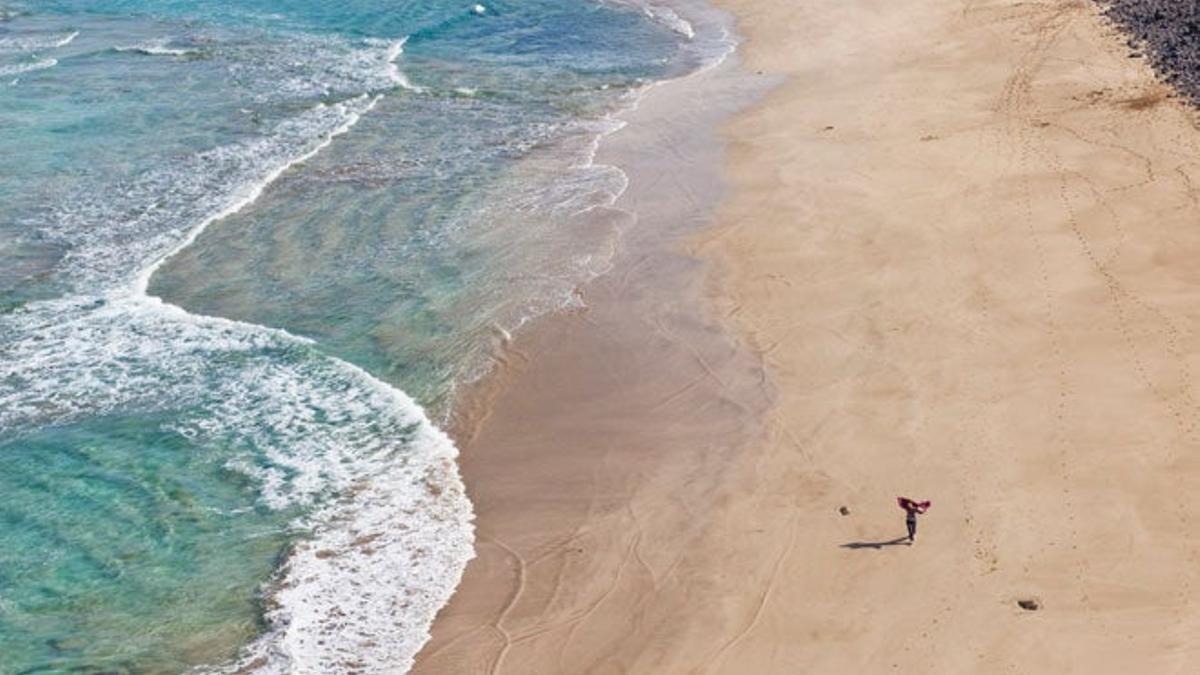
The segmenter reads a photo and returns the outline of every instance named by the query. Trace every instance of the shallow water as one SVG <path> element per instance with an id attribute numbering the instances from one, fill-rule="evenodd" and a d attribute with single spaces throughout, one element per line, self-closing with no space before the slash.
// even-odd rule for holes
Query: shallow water
<path id="1" fill-rule="evenodd" d="M 626 186 L 623 172 L 590 162 L 598 139 L 619 126 L 612 116 L 650 82 L 688 72 L 724 52 L 723 35 L 698 34 L 669 8 L 621 2 L 531 0 L 487 3 L 437 1 L 65 0 L 19 4 L 0 2 L 0 266 L 0 673 L 81 671 L 160 672 L 252 666 L 264 672 L 403 671 L 426 637 L 427 624 L 455 586 L 471 550 L 470 509 L 454 466 L 455 448 L 424 412 L 447 413 L 455 386 L 486 370 L 490 342 L 529 318 L 572 302 L 577 284 L 603 271 L 626 215 L 606 209 Z"/>

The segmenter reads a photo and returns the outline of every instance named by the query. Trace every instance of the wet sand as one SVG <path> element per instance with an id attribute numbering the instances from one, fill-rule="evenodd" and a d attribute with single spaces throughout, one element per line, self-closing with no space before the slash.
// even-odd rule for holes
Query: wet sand
<path id="1" fill-rule="evenodd" d="M 438 623 L 415 672 L 843 673 L 848 672 L 1193 672 L 1198 668 L 1200 479 L 1195 383 L 1200 321 L 1200 133 L 1195 112 L 1171 97 L 1089 3 L 724 0 L 740 20 L 746 73 L 787 76 L 786 82 L 723 129 L 728 144 L 717 224 L 683 242 L 687 255 L 636 256 L 584 291 L 591 311 L 542 322 L 513 343 L 462 453 L 465 479 L 479 513 L 480 555 Z M 934 501 L 912 547 L 894 541 L 904 530 L 897 494 Z M 691 162 L 720 161 L 715 150 L 695 152 Z"/>
<path id="2" fill-rule="evenodd" d="M 650 89 L 634 111 L 621 116 L 629 125 L 604 140 L 596 162 L 619 165 L 629 176 L 629 188 L 601 222 L 619 222 L 622 232 L 611 272 L 580 289 L 585 309 L 543 318 L 497 349 L 495 372 L 467 395 L 453 423 L 463 475 L 477 513 L 477 552 L 456 595 L 436 620 L 431 641 L 418 657 L 413 673 L 566 672 L 655 669 L 657 648 L 648 651 L 646 639 L 667 642 L 688 627 L 676 618 L 690 609 L 691 550 L 729 494 L 725 483 L 753 441 L 761 440 L 771 393 L 759 360 L 713 312 L 708 298 L 709 269 L 685 250 L 691 236 L 712 222 L 714 208 L 724 193 L 717 125 L 767 89 L 769 78 L 747 78 L 733 58 L 712 71 Z"/>

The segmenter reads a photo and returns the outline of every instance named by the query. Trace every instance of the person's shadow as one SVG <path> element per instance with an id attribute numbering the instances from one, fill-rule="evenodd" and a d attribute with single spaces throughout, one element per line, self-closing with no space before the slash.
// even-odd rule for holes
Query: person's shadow
<path id="1" fill-rule="evenodd" d="M 907 536 L 902 536 L 895 539 L 887 541 L 871 542 L 853 542 L 840 545 L 841 548 L 854 549 L 872 548 L 877 550 L 887 546 L 894 546 L 903 544 L 912 545 Z"/>

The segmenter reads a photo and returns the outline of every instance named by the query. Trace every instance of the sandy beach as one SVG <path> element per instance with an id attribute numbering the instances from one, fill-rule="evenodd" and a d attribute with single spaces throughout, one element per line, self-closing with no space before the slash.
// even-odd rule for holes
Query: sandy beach
<path id="1" fill-rule="evenodd" d="M 635 118 L 602 151 L 630 172 L 631 186 L 621 206 L 638 215 L 612 272 L 582 290 L 588 309 L 539 322 L 502 350 L 496 375 L 479 389 L 457 427 L 464 478 L 478 513 L 478 554 L 417 662 L 416 673 L 500 673 L 1194 672 L 1200 665 L 1196 524 L 1200 522 L 1200 482 L 1193 373 L 1197 359 L 1200 144 L 1196 113 L 1174 98 L 1090 2 L 933 2 L 723 0 L 746 42 L 713 86 L 747 85 L 721 101 L 753 100 L 765 82 L 781 83 L 731 120 L 697 88 L 690 101 L 647 102 L 638 116 L 694 115 L 689 128 L 720 124 L 721 143 L 687 143 Z M 905 546 L 897 495 L 933 500 L 913 546 Z"/>

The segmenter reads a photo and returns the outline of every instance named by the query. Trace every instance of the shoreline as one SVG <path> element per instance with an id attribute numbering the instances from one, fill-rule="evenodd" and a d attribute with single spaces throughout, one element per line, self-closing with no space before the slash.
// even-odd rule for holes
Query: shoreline
<path id="1" fill-rule="evenodd" d="M 1200 179 L 1197 113 L 1172 97 L 1091 2 L 880 5 L 866 1 L 795 6 L 782 0 L 720 0 L 737 17 L 745 69 L 788 79 L 723 126 L 725 194 L 713 225 L 683 239 L 682 261 L 707 307 L 706 338 L 730 348 L 719 368 L 666 395 L 673 407 L 646 411 L 641 375 L 669 372 L 649 343 L 640 361 L 618 351 L 606 323 L 635 326 L 646 296 L 626 281 L 648 272 L 634 264 L 589 284 L 587 312 L 549 317 L 513 341 L 513 366 L 492 383 L 505 390 L 462 445 L 461 469 L 477 510 L 482 551 L 440 616 L 413 672 L 923 672 L 1121 672 L 1133 668 L 1186 673 L 1200 661 L 1188 638 L 1200 619 L 1194 603 L 1200 547 L 1189 526 L 1199 518 L 1195 382 L 1200 296 L 1192 261 L 1200 249 L 1194 182 Z M 752 433 L 712 434 L 696 405 L 741 400 L 761 404 L 723 418 L 759 426 Z M 894 545 L 903 530 L 896 494 L 934 501 L 914 547 Z M 604 339 L 618 358 L 611 369 L 593 363 Z M 730 392 L 727 384 L 751 380 L 757 386 Z"/>
<path id="2" fill-rule="evenodd" d="M 500 346 L 494 370 L 460 398 L 450 430 L 462 452 L 459 464 L 477 513 L 477 552 L 451 602 L 441 611 L 412 672 L 454 672 L 510 662 L 520 669 L 548 668 L 558 657 L 554 634 L 581 632 L 575 602 L 587 602 L 598 632 L 570 645 L 598 653 L 617 646 L 627 628 L 611 621 L 601 606 L 619 594 L 651 592 L 685 556 L 681 548 L 704 527 L 696 515 L 712 507 L 720 465 L 737 461 L 735 452 L 762 431 L 757 423 L 770 399 L 754 358 L 708 311 L 706 268 L 683 250 L 689 237 L 709 225 L 723 183 L 718 171 L 724 146 L 715 140 L 715 127 L 770 86 L 767 78 L 745 78 L 735 51 L 719 63 L 683 77 L 651 85 L 633 108 L 617 116 L 626 124 L 599 145 L 596 163 L 618 166 L 630 176 L 627 189 L 612 207 L 633 222 L 623 229 L 610 271 L 580 286 L 583 307 L 540 317 Z M 629 539 L 631 526 L 643 537 L 661 542 L 643 556 Z M 606 555 L 615 549 L 636 557 L 641 573 L 628 575 L 628 557 Z M 538 639 L 530 640 L 526 621 L 536 621 Z M 538 417 L 536 438 L 525 424 Z M 659 622 L 658 631 L 674 632 L 667 622 Z M 696 110 L 680 121 L 679 110 Z M 613 497 L 617 488 L 629 498 Z M 690 427 L 680 434 L 681 419 Z"/>
<path id="3" fill-rule="evenodd" d="M 577 283 L 568 298 L 552 309 L 519 317 L 515 324 L 493 326 L 496 334 L 479 375 L 460 381 L 438 423 L 454 440 L 456 445 L 470 443 L 490 414 L 495 396 L 508 385 L 506 376 L 515 363 L 525 362 L 531 357 L 516 346 L 528 332 L 539 330 L 539 324 L 592 311 L 584 299 L 587 289 L 615 272 L 637 246 L 665 246 L 671 249 L 659 253 L 679 254 L 687 232 L 710 225 L 718 198 L 710 195 L 704 208 L 693 202 L 687 211 L 673 206 L 675 221 L 655 213 L 651 217 L 669 221 L 661 232 L 647 231 L 640 223 L 635 201 L 648 199 L 648 189 L 629 194 L 633 181 L 630 174 L 639 172 L 638 163 L 651 167 L 641 173 L 663 170 L 654 159 L 647 161 L 646 152 L 635 148 L 640 139 L 659 151 L 671 152 L 667 142 L 655 135 L 666 114 L 660 111 L 646 115 L 638 112 L 647 96 L 654 100 L 673 94 L 676 87 L 682 87 L 685 98 L 703 90 L 723 98 L 716 113 L 702 117 L 728 118 L 745 105 L 729 102 L 736 92 L 745 91 L 760 98 L 771 85 L 755 83 L 748 85 L 736 84 L 739 40 L 729 30 L 733 18 L 706 0 L 686 0 L 691 11 L 705 13 L 702 17 L 674 13 L 680 5 L 673 2 L 662 6 L 691 29 L 694 23 L 703 20 L 706 31 L 719 24 L 726 33 L 718 42 L 728 43 L 728 51 L 689 73 L 645 84 L 629 103 L 601 118 L 614 126 L 594 135 L 584 166 L 612 168 L 623 174 L 625 185 L 608 203 L 587 208 L 585 212 L 602 212 L 595 220 L 614 232 L 602 269 Z M 708 168 L 692 174 L 704 174 L 697 183 L 707 181 L 712 189 L 724 190 L 723 182 Z M 714 122 L 696 123 L 697 131 L 716 137 Z M 675 131 L 677 144 L 698 143 L 693 136 Z M 648 16 L 649 20 L 662 23 L 665 18 L 656 13 Z M 642 176 L 642 180 L 659 180 L 660 176 Z M 630 129 L 631 123 L 652 127 Z M 718 82 L 704 84 L 705 78 L 713 78 Z M 703 83 L 696 87 L 688 84 L 698 80 Z"/>
<path id="4" fill-rule="evenodd" d="M 111 347 L 105 355 L 83 353 L 78 366 L 68 362 L 71 379 L 111 357 L 119 376 L 131 371 L 144 376 L 138 361 L 131 367 L 122 338 L 131 337 L 132 353 L 143 347 L 149 336 L 160 337 L 151 329 L 162 329 L 163 344 L 196 347 L 184 355 L 163 350 L 149 352 L 161 357 L 164 371 L 189 359 L 202 364 L 191 371 L 206 377 L 227 360 L 235 363 L 231 369 L 257 357 L 266 366 L 252 373 L 256 378 L 240 389 L 241 379 L 229 378 L 231 390 L 224 390 L 206 380 L 199 390 L 195 426 L 171 428 L 189 441 L 218 439 L 227 446 L 239 445 L 244 413 L 283 408 L 286 412 L 301 411 L 295 418 L 278 415 L 269 420 L 279 426 L 259 425 L 258 429 L 296 431 L 295 438 L 284 433 L 263 433 L 272 439 L 258 443 L 257 436 L 243 445 L 267 449 L 268 460 L 246 463 L 246 473 L 263 480 L 268 503 L 280 507 L 292 505 L 288 493 L 268 489 L 289 483 L 296 475 L 302 502 L 321 482 L 305 478 L 335 478 L 340 497 L 311 511 L 311 518 L 293 520 L 289 528 L 306 529 L 312 534 L 284 545 L 270 583 L 261 587 L 254 613 L 258 620 L 253 627 L 244 621 L 237 626 L 247 634 L 234 660 L 203 658 L 214 670 L 271 669 L 293 662 L 326 669 L 368 670 L 389 667 L 406 669 L 410 653 L 425 640 L 422 629 L 455 585 L 465 552 L 470 554 L 470 506 L 462 498 L 462 488 L 453 459 L 457 453 L 443 433 L 432 427 L 424 410 L 404 392 L 345 360 L 308 348 L 316 340 L 289 322 L 288 330 L 268 328 L 275 322 L 252 320 L 235 312 L 206 311 L 187 302 L 188 276 L 181 252 L 191 252 L 190 264 L 204 269 L 203 246 L 193 246 L 210 225 L 254 203 L 294 164 L 307 163 L 386 96 L 369 87 L 368 92 L 336 104 L 317 103 L 312 110 L 343 114 L 345 106 L 360 107 L 344 124 L 326 132 L 290 124 L 295 120 L 285 114 L 265 140 L 279 143 L 269 147 L 278 152 L 263 152 L 259 141 L 234 140 L 212 151 L 218 155 L 232 147 L 243 171 L 217 172 L 235 177 L 219 181 L 212 206 L 196 197 L 202 192 L 172 191 L 178 185 L 169 163 L 160 171 L 148 172 L 147 186 L 142 192 L 175 196 L 182 214 L 191 208 L 204 216 L 200 219 L 170 219 L 176 212 L 156 202 L 147 211 L 163 213 L 162 221 L 147 219 L 151 225 L 192 224 L 167 231 L 170 236 L 151 238 L 156 254 L 145 253 L 146 265 L 128 284 L 131 290 L 103 294 L 105 301 L 69 307 L 96 319 L 97 332 L 86 334 L 84 342 L 98 348 Z M 302 238 L 287 235 L 302 233 L 309 222 L 335 240 L 342 230 L 331 225 L 332 217 L 297 218 L 293 226 L 269 233 L 285 249 L 276 261 L 304 247 Z M 394 63 L 405 41 L 361 40 L 362 52 L 367 45 L 386 50 L 379 61 L 393 83 L 408 86 Z M 169 269 L 181 264 L 179 295 L 172 295 L 170 287 L 152 288 L 170 275 L 159 273 L 164 265 Z M 418 450 L 385 467 L 370 465 L 376 458 L 391 459 L 398 446 L 411 442 Z M 237 301 L 255 297 L 248 283 L 236 299 L 219 292 L 210 295 L 217 305 L 228 299 L 228 307 L 242 307 Z M 687 263 L 671 258 L 668 271 L 654 270 L 656 276 L 682 275 Z M 369 176 L 350 171 L 338 174 L 357 190 L 356 177 L 370 187 Z M 316 374 L 315 380 L 332 392 L 328 407 L 319 386 L 308 386 L 303 376 Z M 330 443 L 313 426 L 348 432 Z M 200 646 L 187 652 L 218 650 L 216 640 L 192 640 Z M 119 261 L 100 246 L 96 257 L 116 269 Z M 217 347 L 175 339 L 183 332 L 186 339 L 199 334 Z M 45 326 L 66 323 L 65 333 L 77 332 L 78 321 L 46 321 Z M 308 143 L 292 154 L 287 140 L 294 140 L 285 131 Z M 297 277 L 315 276 L 316 267 L 296 265 Z M 248 346 L 236 342 L 230 335 L 238 330 L 247 334 Z M 351 413 L 325 416 L 327 410 L 343 411 L 337 404 L 350 404 Z M 118 245 L 130 249 L 132 237 L 115 236 Z M 207 425 L 199 419 L 212 411 L 219 422 Z M 390 631 L 399 625 L 408 628 L 391 641 Z M 280 457 L 283 469 L 262 467 Z M 656 151 L 667 149 L 669 142 L 657 140 Z M 682 326 L 703 334 L 707 326 Z M 237 254 L 224 263 L 237 269 Z M 130 389 L 136 392 L 144 382 L 134 380 Z M 276 399 L 256 394 L 284 392 Z M 277 162 L 258 163 L 259 154 Z M 97 189 L 98 199 L 113 197 Z M 311 305 L 320 305 L 318 294 L 313 295 Z M 382 444 L 371 444 L 375 437 L 386 439 Z M 296 324 L 306 324 L 298 311 Z M 362 457 L 351 452 L 366 447 Z M 354 424 L 363 418 L 365 431 Z M 373 629 L 376 624 L 384 625 L 381 633 Z M 200 153 L 197 162 L 212 156 Z M 122 311 L 119 323 L 112 312 Z M 238 109 L 244 114 L 254 114 L 250 109 Z M 604 68 L 596 72 L 618 72 Z M 220 250 L 219 242 L 209 250 Z M 36 334 L 30 343 L 41 340 Z M 222 359 L 232 352 L 235 358 Z M 626 50 L 612 51 L 621 56 Z M 315 176 L 326 176 L 318 169 Z"/>

